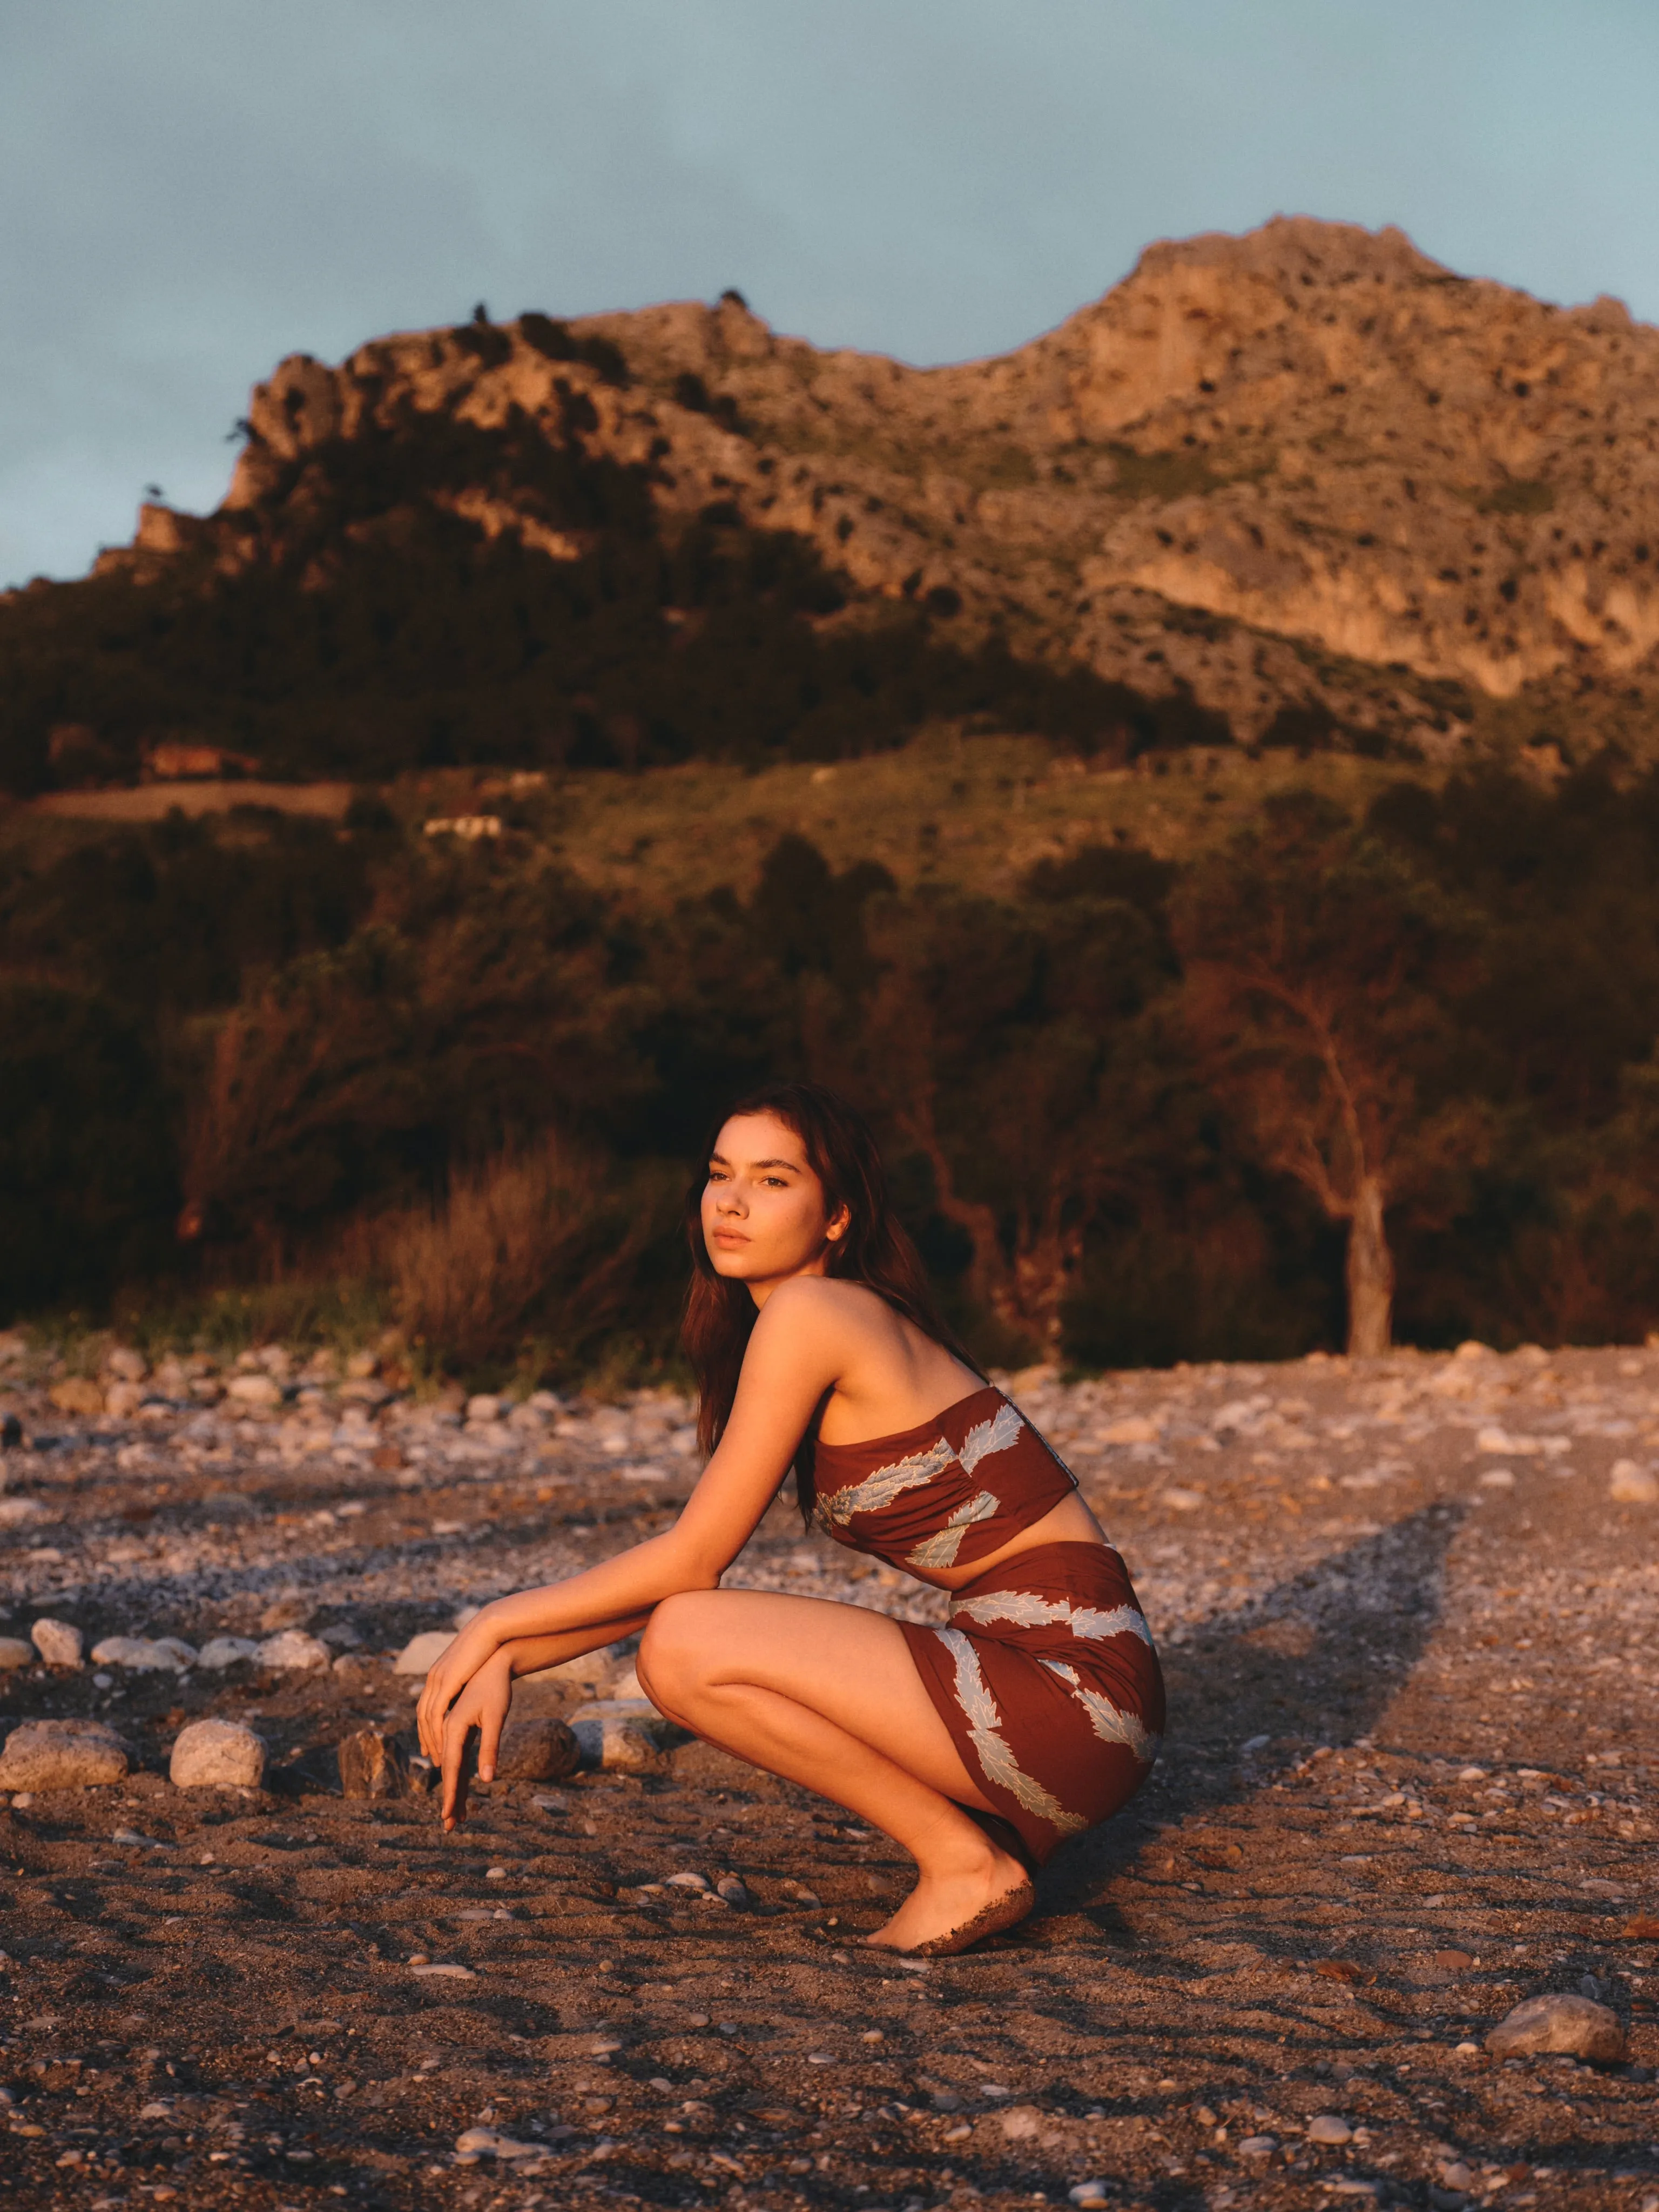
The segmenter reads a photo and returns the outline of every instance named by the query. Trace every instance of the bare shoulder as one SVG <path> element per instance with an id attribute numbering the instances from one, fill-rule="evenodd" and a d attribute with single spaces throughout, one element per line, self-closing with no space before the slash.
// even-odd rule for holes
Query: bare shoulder
<path id="1" fill-rule="evenodd" d="M 756 1326 L 766 1328 L 769 1335 L 804 1331 L 814 1333 L 854 1331 L 863 1334 L 878 1328 L 892 1328 L 897 1319 L 884 1298 L 865 1285 L 823 1277 L 799 1276 L 781 1285 L 769 1296 Z"/>

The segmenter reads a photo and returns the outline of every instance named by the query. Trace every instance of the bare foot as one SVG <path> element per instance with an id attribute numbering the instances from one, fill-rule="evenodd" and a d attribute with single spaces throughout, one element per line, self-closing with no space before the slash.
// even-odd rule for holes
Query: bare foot
<path id="1" fill-rule="evenodd" d="M 1015 1923 L 1028 1915 L 1036 1899 L 1030 1876 L 1018 1861 L 988 1843 L 979 1863 L 923 1875 L 911 1893 L 891 1918 L 864 1940 L 866 1947 L 903 1952 L 956 1949 Z"/>

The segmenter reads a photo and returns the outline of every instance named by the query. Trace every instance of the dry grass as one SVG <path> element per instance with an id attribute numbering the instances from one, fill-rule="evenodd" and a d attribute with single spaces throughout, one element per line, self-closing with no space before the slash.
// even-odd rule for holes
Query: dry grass
<path id="1" fill-rule="evenodd" d="M 574 1351 L 619 1312 L 633 1266 L 652 1226 L 647 1208 L 629 1209 L 585 1159 L 558 1139 L 551 1136 L 453 1175 L 446 1197 L 386 1215 L 362 1231 L 371 1271 L 385 1283 L 399 1326 L 429 1363 L 466 1370 L 494 1358 L 532 1334 L 556 1353 Z"/>

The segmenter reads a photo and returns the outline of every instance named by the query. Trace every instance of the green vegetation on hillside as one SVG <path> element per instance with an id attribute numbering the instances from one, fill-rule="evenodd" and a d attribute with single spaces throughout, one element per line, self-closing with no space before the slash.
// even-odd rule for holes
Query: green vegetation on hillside
<path id="1" fill-rule="evenodd" d="M 516 413 L 497 431 L 426 410 L 307 450 L 233 530 L 143 582 L 126 570 L 31 589 L 0 602 L 0 790 L 24 796 L 79 780 L 130 781 L 155 743 L 184 739 L 228 748 L 272 775 L 380 781 L 406 770 L 486 762 L 536 768 L 639 769 L 680 761 L 835 761 L 890 750 L 938 718 L 1053 736 L 1082 756 L 1130 760 L 1150 750 L 1230 742 L 1228 727 L 1178 688 L 1156 699 L 1089 673 L 1021 660 L 995 637 L 969 652 L 951 640 L 957 599 L 942 586 L 851 617 L 848 586 L 798 534 L 750 527 L 720 500 L 672 538 L 660 529 L 647 472 L 588 449 L 592 401 L 572 388 L 560 439 Z M 560 558 L 463 510 L 496 498 L 568 549 Z"/>
<path id="2" fill-rule="evenodd" d="M 1379 1178 L 1400 1334 L 1419 1342 L 1638 1337 L 1658 1322 L 1659 778 L 1599 764 L 1549 787 L 1491 765 L 1437 786 L 1373 762 L 1222 757 L 1216 774 L 1066 775 L 1063 751 L 946 737 L 816 780 L 807 767 L 469 780 L 451 770 L 359 803 L 344 828 L 248 809 L 210 822 L 122 827 L 12 816 L 0 908 L 0 1316 L 179 1306 L 227 1285 L 362 1285 L 442 1364 L 553 1372 L 666 1355 L 683 1274 L 675 1197 L 708 1117 L 733 1091 L 769 1073 L 805 1072 L 845 1085 L 881 1127 L 908 1213 L 952 1306 L 987 1355 L 1012 1360 L 1052 1346 L 1088 1364 L 1285 1354 L 1343 1340 L 1345 1255 L 1364 1175 Z M 502 834 L 471 843 L 421 831 L 438 811 L 495 810 Z M 491 1262 L 530 1191 L 546 1233 Z"/>

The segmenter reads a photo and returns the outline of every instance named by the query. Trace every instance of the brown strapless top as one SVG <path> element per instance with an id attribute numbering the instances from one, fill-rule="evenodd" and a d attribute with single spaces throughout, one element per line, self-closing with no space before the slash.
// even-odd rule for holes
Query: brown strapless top
<path id="1" fill-rule="evenodd" d="M 995 1387 L 986 1386 L 908 1431 L 845 1445 L 816 1444 L 813 1464 L 817 1523 L 837 1542 L 923 1573 L 949 1569 L 988 1557 L 1041 1520 L 1078 1486 L 1074 1477 L 1018 1410 Z"/>

